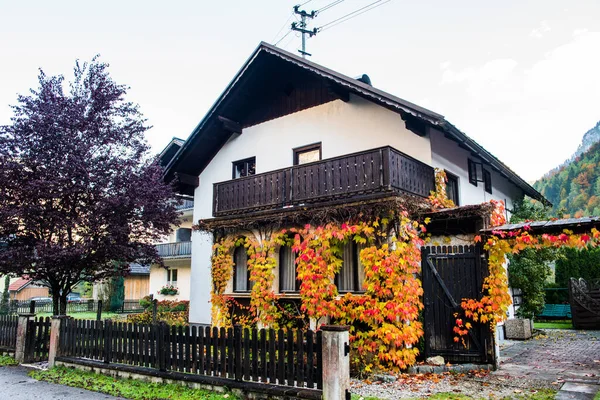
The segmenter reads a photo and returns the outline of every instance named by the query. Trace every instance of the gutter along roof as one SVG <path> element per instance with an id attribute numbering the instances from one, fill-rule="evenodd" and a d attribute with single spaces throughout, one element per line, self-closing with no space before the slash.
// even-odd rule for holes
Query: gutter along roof
<path id="1" fill-rule="evenodd" d="M 346 94 L 351 93 L 372 101 L 387 108 L 402 114 L 403 119 L 416 119 L 422 123 L 440 130 L 462 147 L 489 164 L 492 168 L 519 187 L 530 197 L 548 204 L 550 203 L 534 188 L 489 152 L 446 120 L 444 116 L 373 87 L 363 82 L 327 68 L 269 44 L 261 42 L 183 145 L 167 165 L 165 175 L 166 180 L 172 180 L 176 174 L 183 174 L 197 177 L 234 132 L 230 126 L 224 130 L 222 123 L 231 119 L 239 124 L 239 129 L 262 122 L 254 114 L 244 120 L 249 114 L 247 104 L 251 102 L 254 107 L 260 107 L 260 101 L 248 93 L 258 94 L 264 86 L 264 93 L 275 87 L 281 90 L 281 82 L 276 81 L 278 77 L 282 79 L 313 80 L 313 85 L 316 78 L 326 85 L 330 91 L 341 98 Z M 331 101 L 337 98 L 324 96 L 322 102 Z M 286 68 L 287 75 L 283 71 L 279 77 L 277 71 Z M 306 103 L 304 109 L 315 105 Z M 291 77 L 291 64 L 295 77 Z M 237 115 L 238 121 L 230 116 Z"/>

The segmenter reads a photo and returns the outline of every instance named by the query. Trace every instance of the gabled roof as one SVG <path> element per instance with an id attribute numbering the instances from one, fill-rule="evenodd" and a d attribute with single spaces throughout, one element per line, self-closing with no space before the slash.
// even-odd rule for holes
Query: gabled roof
<path id="1" fill-rule="evenodd" d="M 165 147 L 161 152 L 158 157 L 159 157 L 160 163 L 163 167 L 167 165 L 183 145 L 185 142 L 184 140 L 176 137 L 173 137 L 169 143 Z"/>
<path id="2" fill-rule="evenodd" d="M 150 273 L 150 266 L 148 265 L 143 265 L 135 263 L 131 263 L 129 267 L 129 274 L 132 275 L 149 275 Z"/>
<path id="3" fill-rule="evenodd" d="M 350 93 L 364 98 L 401 114 L 403 119 L 412 121 L 439 129 L 462 147 L 476 155 L 509 180 L 518 186 L 529 196 L 540 201 L 548 202 L 541 194 L 514 172 L 481 146 L 451 124 L 441 115 L 378 89 L 364 82 L 342 74 L 269 44 L 261 42 L 183 145 L 167 165 L 165 176 L 166 180 L 172 180 L 176 174 L 181 175 L 198 176 L 231 135 L 245 127 L 333 100 L 346 98 Z M 269 95 L 272 99 L 285 93 L 289 96 L 299 87 L 310 92 L 310 96 L 301 96 L 292 107 L 283 99 L 277 103 L 278 107 L 260 107 Z"/>
<path id="4" fill-rule="evenodd" d="M 20 277 L 22 278 L 20 278 L 9 285 L 9 291 L 19 291 L 31 283 L 32 281 L 31 279 Z"/>

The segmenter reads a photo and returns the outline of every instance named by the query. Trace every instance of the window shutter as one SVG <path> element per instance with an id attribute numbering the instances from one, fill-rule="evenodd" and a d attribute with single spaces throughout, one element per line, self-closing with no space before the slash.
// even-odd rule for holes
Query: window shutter
<path id="1" fill-rule="evenodd" d="M 491 194 L 492 194 L 492 185 L 491 174 L 488 170 L 484 170 L 483 174 L 484 176 L 484 183 L 485 191 Z"/>

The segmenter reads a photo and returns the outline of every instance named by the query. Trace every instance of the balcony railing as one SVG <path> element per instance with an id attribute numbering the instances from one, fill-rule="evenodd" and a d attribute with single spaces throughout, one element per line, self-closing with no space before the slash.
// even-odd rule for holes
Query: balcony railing
<path id="1" fill-rule="evenodd" d="M 182 210 L 192 209 L 194 207 L 194 203 L 193 199 L 180 199 L 176 204 L 176 209 L 181 211 Z"/>
<path id="2" fill-rule="evenodd" d="M 185 242 L 179 242 L 159 244 L 156 246 L 158 253 L 162 258 L 177 257 L 184 257 L 191 256 L 191 241 Z"/>
<path id="3" fill-rule="evenodd" d="M 346 198 L 354 198 L 373 193 L 404 193 L 426 198 L 435 187 L 434 168 L 388 146 L 375 149 L 333 158 L 214 184 L 213 201 L 213 213 L 215 217 L 269 209 L 273 209 L 312 203 L 319 203 Z"/>

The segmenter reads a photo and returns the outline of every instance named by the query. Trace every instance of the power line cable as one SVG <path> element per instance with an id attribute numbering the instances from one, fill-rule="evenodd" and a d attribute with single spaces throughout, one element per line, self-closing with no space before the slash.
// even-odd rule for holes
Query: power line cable
<path id="1" fill-rule="evenodd" d="M 274 42 L 274 46 L 276 46 L 292 32 L 294 32 L 290 29 L 286 34 L 275 43 Z"/>
<path id="2" fill-rule="evenodd" d="M 295 16 L 296 15 L 292 12 L 286 21 L 283 25 L 279 30 L 275 36 L 272 40 L 271 43 L 273 43 L 284 29 L 288 24 L 291 19 L 291 18 Z"/>
<path id="3" fill-rule="evenodd" d="M 335 6 L 336 5 L 341 3 L 345 0 L 337 0 L 330 3 L 315 11 L 315 13 L 319 13 L 324 11 Z"/>
<path id="4" fill-rule="evenodd" d="M 307 4 L 313 0 L 307 0 L 307 1 L 298 5 L 298 7 L 302 7 L 303 6 L 306 4 Z"/>
<path id="5" fill-rule="evenodd" d="M 368 5 L 354 11 L 323 25 L 317 29 L 318 33 L 324 31 L 349 20 L 369 11 L 381 6 L 391 1 L 392 0 L 387 0 L 381 3 L 382 0 L 378 0 Z"/>

